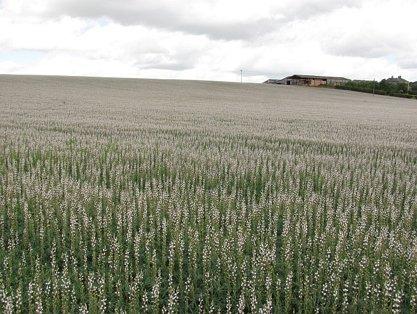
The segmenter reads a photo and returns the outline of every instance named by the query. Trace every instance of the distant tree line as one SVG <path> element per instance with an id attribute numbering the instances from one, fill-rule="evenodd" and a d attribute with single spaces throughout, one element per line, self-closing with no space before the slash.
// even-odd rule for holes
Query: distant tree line
<path id="1" fill-rule="evenodd" d="M 389 83 L 385 78 L 379 82 L 377 81 L 350 81 L 340 86 L 335 87 L 339 89 L 350 90 L 369 93 L 373 93 L 381 95 L 386 95 L 400 97 L 417 99 L 417 82 L 403 83 Z"/>

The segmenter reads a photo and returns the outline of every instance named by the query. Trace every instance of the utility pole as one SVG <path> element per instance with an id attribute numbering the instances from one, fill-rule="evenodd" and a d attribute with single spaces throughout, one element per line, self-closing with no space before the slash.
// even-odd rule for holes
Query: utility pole
<path id="1" fill-rule="evenodd" d="M 241 83 L 243 83 L 243 70 L 241 69 L 240 71 Z"/>

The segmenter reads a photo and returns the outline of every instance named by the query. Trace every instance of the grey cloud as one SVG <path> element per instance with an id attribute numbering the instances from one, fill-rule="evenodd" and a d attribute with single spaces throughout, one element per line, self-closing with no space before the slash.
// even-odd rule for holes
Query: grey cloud
<path id="1" fill-rule="evenodd" d="M 136 58 L 135 66 L 140 69 L 155 69 L 170 70 L 179 71 L 186 70 L 194 68 L 200 57 L 202 53 L 201 49 L 195 48 L 177 47 L 176 51 L 170 51 L 166 50 L 158 53 L 145 53 L 140 50 L 132 51 L 132 55 L 136 55 L 135 60 Z"/>
<path id="2" fill-rule="evenodd" d="M 184 59 L 178 56 L 157 55 L 150 58 L 144 58 L 138 57 L 136 63 L 135 61 L 135 66 L 140 69 L 153 69 L 168 70 L 181 71 L 191 69 L 195 66 L 195 61 L 196 61 L 193 57 L 187 58 L 189 59 Z"/>
<path id="3" fill-rule="evenodd" d="M 408 70 L 415 72 L 417 71 L 417 41 L 413 39 L 411 46 L 411 48 L 409 49 L 404 50 L 396 56 L 396 60 L 398 65 L 401 69 Z"/>
<path id="4" fill-rule="evenodd" d="M 198 35 L 205 35 L 213 39 L 236 40 L 250 40 L 261 37 L 278 29 L 287 23 L 295 20 L 306 19 L 319 15 L 328 13 L 340 7 L 357 5 L 358 0 L 328 0 L 304 1 L 292 3 L 276 12 L 271 12 L 271 16 L 245 22 L 223 21 L 210 22 L 203 20 L 198 16 L 192 16 L 185 5 L 167 5 L 174 2 L 142 1 L 128 0 L 124 1 L 94 0 L 77 1 L 73 0 L 52 0 L 47 11 L 48 15 L 67 15 L 75 17 L 97 18 L 105 16 L 123 25 L 141 25 Z"/>
<path id="5" fill-rule="evenodd" d="M 416 58 L 410 59 L 400 60 L 399 62 L 399 66 L 403 69 L 417 70 L 417 56 Z"/>
<path id="6" fill-rule="evenodd" d="M 300 1 L 291 3 L 286 9 L 283 13 L 286 21 L 303 20 L 329 13 L 333 11 L 344 7 L 349 8 L 356 7 L 360 7 L 363 1 L 357 0 L 317 0 L 315 1 Z"/>
<path id="7" fill-rule="evenodd" d="M 205 21 L 197 20 L 197 17 L 185 15 L 186 12 L 172 7 L 159 5 L 155 3 L 140 4 L 140 2 L 136 1 L 115 2 L 106 0 L 102 1 L 94 0 L 78 1 L 72 0 L 52 1 L 46 14 L 51 16 L 60 15 L 67 15 L 75 17 L 96 18 L 104 16 L 117 22 L 124 25 L 142 25 L 198 35 L 206 35 L 212 38 L 229 40 L 251 38 L 258 36 L 273 29 L 277 21 L 273 19 L 262 19 L 245 23 L 209 23 Z"/>
<path id="8" fill-rule="evenodd" d="M 325 51 L 333 55 L 354 57 L 373 58 L 387 57 L 388 56 L 402 51 L 406 51 L 412 48 L 406 38 L 402 37 L 391 37 L 387 38 L 382 34 L 365 31 L 359 31 L 346 37 L 341 36 L 341 38 L 331 38 L 324 41 L 322 45 Z"/>
<path id="9" fill-rule="evenodd" d="M 138 65 L 137 63 L 138 68 L 143 69 L 153 69 L 168 70 L 181 71 L 190 69 L 194 68 L 192 67 L 194 66 L 186 63 L 176 62 L 169 63 L 171 62 L 167 62 L 165 63 L 156 63 L 144 65 L 139 63 Z"/>

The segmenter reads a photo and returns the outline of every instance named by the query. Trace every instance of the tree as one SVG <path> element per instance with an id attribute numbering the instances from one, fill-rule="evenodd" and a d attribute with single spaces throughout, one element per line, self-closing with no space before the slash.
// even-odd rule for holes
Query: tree
<path id="1" fill-rule="evenodd" d="M 417 96 L 417 81 L 413 83 L 410 83 L 410 91 L 412 94 L 416 94 Z"/>

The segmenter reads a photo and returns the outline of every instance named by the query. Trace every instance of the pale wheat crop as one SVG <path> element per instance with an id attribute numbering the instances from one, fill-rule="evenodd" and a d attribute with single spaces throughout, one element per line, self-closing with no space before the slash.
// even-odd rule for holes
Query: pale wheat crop
<path id="1" fill-rule="evenodd" d="M 231 312 L 269 313 L 274 312 L 417 312 L 417 102 L 342 91 L 302 88 L 198 82 L 0 76 L 0 312 L 18 312 Z"/>

